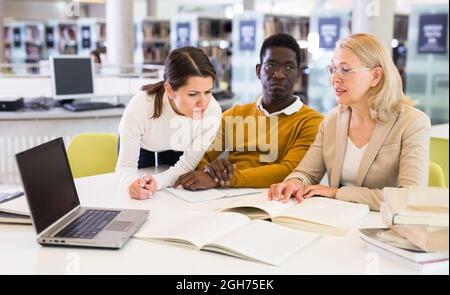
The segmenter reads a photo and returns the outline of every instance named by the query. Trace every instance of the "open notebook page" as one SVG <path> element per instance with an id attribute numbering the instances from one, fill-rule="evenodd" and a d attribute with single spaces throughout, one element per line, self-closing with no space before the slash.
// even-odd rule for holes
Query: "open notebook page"
<path id="1" fill-rule="evenodd" d="M 232 203 L 221 209 L 223 211 L 227 211 L 238 212 L 246 215 L 252 218 L 269 218 L 270 216 L 274 216 L 279 213 L 294 205 L 295 203 L 292 198 L 288 203 L 284 203 L 277 201 L 269 201 L 265 195 L 259 196 L 250 196 L 243 198 L 236 202 Z M 255 212 L 255 208 L 267 212 L 267 214 L 263 214 Z"/>
<path id="2" fill-rule="evenodd" d="M 279 265 L 289 257 L 315 240 L 320 237 L 319 235 L 290 229 L 267 221 L 259 220 L 254 220 L 233 231 L 206 245 L 203 249 L 222 253 L 234 256 L 258 261 L 274 265 Z"/>
<path id="3" fill-rule="evenodd" d="M 156 239 L 168 241 L 186 241 L 199 248 L 208 243 L 215 240 L 219 237 L 240 227 L 249 222 L 249 218 L 243 215 L 235 213 L 226 213 L 200 211 L 196 212 L 189 212 L 178 217 L 168 220 L 163 226 L 153 227 L 150 219 L 139 232 L 135 234 L 135 237 L 143 239 Z"/>
<path id="4" fill-rule="evenodd" d="M 181 188 L 166 188 L 165 190 L 171 194 L 185 201 L 190 202 L 200 202 L 213 200 L 230 197 L 249 195 L 257 194 L 261 194 L 260 190 L 243 188 L 241 189 L 211 189 L 203 190 L 191 191 Z"/>
<path id="5" fill-rule="evenodd" d="M 307 199 L 300 203 L 290 207 L 275 215 L 274 217 L 288 217 L 338 228 L 346 228 L 357 222 L 369 212 L 368 206 L 364 204 L 359 204 L 321 197 L 316 197 Z"/>
<path id="6" fill-rule="evenodd" d="M 0 212 L 5 212 L 15 214 L 26 215 L 30 215 L 30 211 L 28 205 L 27 200 L 25 196 L 22 196 L 5 202 L 4 203 L 0 203 Z"/>

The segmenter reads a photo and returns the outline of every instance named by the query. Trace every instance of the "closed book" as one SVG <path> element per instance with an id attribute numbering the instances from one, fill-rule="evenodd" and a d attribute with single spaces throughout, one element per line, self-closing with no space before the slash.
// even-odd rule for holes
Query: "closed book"
<path id="1" fill-rule="evenodd" d="M 388 251 L 413 262 L 428 262 L 449 259 L 449 251 L 431 252 L 426 252 L 416 246 L 389 228 L 368 228 L 364 229 L 359 229 L 361 239 L 370 244 Z"/>
<path id="2" fill-rule="evenodd" d="M 395 262 L 405 266 L 406 267 L 416 270 L 422 273 L 429 273 L 431 274 L 436 272 L 440 272 L 445 271 L 448 275 L 449 265 L 449 259 L 440 259 L 432 261 L 422 262 L 415 262 L 404 258 L 383 248 L 368 243 L 366 248 L 370 251 L 373 251 L 378 253 Z"/>
<path id="3" fill-rule="evenodd" d="M 408 187 L 408 208 L 414 209 L 433 210 L 442 210 L 444 211 L 449 209 L 449 192 L 448 188 L 421 187 L 415 186 L 413 187 Z"/>
<path id="4" fill-rule="evenodd" d="M 449 229 L 444 227 L 419 226 L 401 225 L 395 225 L 390 228 L 423 250 L 428 252 L 445 251 L 449 251 Z"/>
<path id="5" fill-rule="evenodd" d="M 0 212 L 0 223 L 4 223 L 23 224 L 32 224 L 30 216 L 26 215 L 14 214 L 12 213 Z"/>
<path id="6" fill-rule="evenodd" d="M 444 227 L 449 227 L 449 216 L 448 211 L 434 210 L 413 209 L 408 207 L 408 188 L 384 188 L 383 191 L 384 202 L 385 204 L 381 206 L 380 211 L 382 215 L 383 221 L 390 225 L 420 225 Z"/>

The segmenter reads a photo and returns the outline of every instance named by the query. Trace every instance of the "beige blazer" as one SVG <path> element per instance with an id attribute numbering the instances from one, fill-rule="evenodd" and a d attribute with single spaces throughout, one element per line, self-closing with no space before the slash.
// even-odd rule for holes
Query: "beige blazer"
<path id="1" fill-rule="evenodd" d="M 286 179 L 295 178 L 301 178 L 307 184 L 319 184 L 326 171 L 330 187 L 339 188 L 335 199 L 368 204 L 372 210 L 379 210 L 380 204 L 383 200 L 382 189 L 386 187 L 404 187 L 414 185 L 426 186 L 428 178 L 429 152 L 429 142 L 431 125 L 428 116 L 419 110 L 411 106 L 405 106 L 402 112 L 394 116 L 387 122 L 377 124 L 368 144 L 366 151 L 361 161 L 357 175 L 357 186 L 353 187 L 347 186 L 340 186 L 342 168 L 346 147 L 351 110 L 350 108 L 344 111 L 335 108 L 326 116 L 320 127 L 314 143 L 298 166 Z"/>

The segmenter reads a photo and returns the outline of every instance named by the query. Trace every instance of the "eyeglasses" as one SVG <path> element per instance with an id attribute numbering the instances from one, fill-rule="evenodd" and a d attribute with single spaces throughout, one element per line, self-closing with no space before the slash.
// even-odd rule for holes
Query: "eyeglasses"
<path id="1" fill-rule="evenodd" d="M 269 73 L 276 73 L 281 66 L 282 71 L 287 75 L 289 75 L 293 74 L 297 70 L 297 66 L 292 64 L 289 64 L 281 65 L 275 62 L 265 62 L 263 65 L 265 71 Z"/>
<path id="2" fill-rule="evenodd" d="M 331 76 L 335 73 L 342 79 L 347 79 L 349 78 L 351 73 L 364 71 L 374 69 L 372 68 L 366 67 L 360 68 L 350 69 L 352 68 L 347 68 L 340 66 L 341 67 L 336 67 L 331 64 L 330 64 L 325 67 L 326 72 Z"/>

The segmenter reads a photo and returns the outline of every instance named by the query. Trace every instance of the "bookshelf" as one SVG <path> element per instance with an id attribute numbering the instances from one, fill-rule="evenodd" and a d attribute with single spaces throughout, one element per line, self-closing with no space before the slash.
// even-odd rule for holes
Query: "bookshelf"
<path id="1" fill-rule="evenodd" d="M 6 53 L 6 58 L 8 62 L 16 64 L 33 63 L 37 63 L 44 58 L 44 27 L 41 22 L 31 21 L 11 21 L 5 25 L 5 39 L 8 40 L 5 45 Z M 38 67 L 32 67 L 28 68 L 22 67 L 16 67 L 12 70 L 18 74 L 35 73 L 38 71 Z"/>
<path id="2" fill-rule="evenodd" d="M 227 19 L 199 16 L 195 14 L 185 14 L 177 16 L 171 20 L 171 32 L 170 36 L 171 44 L 171 48 L 177 48 L 185 46 L 194 46 L 203 50 L 211 59 L 211 61 L 215 67 L 217 78 L 214 87 L 214 91 L 222 93 L 224 97 L 231 96 L 231 73 L 232 69 L 231 58 L 232 49 L 231 42 L 232 21 Z"/>
<path id="3" fill-rule="evenodd" d="M 436 4 L 431 5 L 413 5 L 409 17 L 407 40 L 408 45 L 406 81 L 406 94 L 418 103 L 417 107 L 426 112 L 430 117 L 432 125 L 447 123 L 449 122 L 449 70 L 448 65 L 449 59 L 448 16 L 449 10 L 448 5 Z M 425 26 L 437 29 L 431 36 L 427 36 Z"/>
<path id="4" fill-rule="evenodd" d="M 106 25 L 105 20 L 101 19 L 91 18 L 81 18 L 76 21 L 77 27 L 77 47 L 79 48 L 78 53 L 80 55 L 89 56 L 92 51 L 96 49 L 100 50 L 102 52 L 106 52 L 105 40 L 106 42 Z"/>
<path id="5" fill-rule="evenodd" d="M 401 76 L 404 89 L 405 87 L 405 76 L 407 52 L 408 28 L 408 23 L 409 19 L 408 15 L 402 15 L 396 14 L 398 15 L 394 15 L 394 26 L 393 39 L 397 40 L 397 44 L 394 44 L 392 54 L 394 62 L 398 69 Z"/>
<path id="6" fill-rule="evenodd" d="M 294 92 L 305 100 L 306 99 L 308 76 L 307 74 L 308 62 L 307 39 L 309 31 L 309 17 L 305 17 L 272 15 L 265 15 L 264 23 L 265 31 L 265 38 L 277 33 L 286 33 L 292 35 L 296 39 L 300 46 L 301 60 L 300 66 L 302 70 L 302 73 L 294 88 Z"/>
<path id="7" fill-rule="evenodd" d="M 135 25 L 136 46 L 135 47 L 135 62 L 146 64 L 164 64 L 165 60 L 170 52 L 170 21 L 161 19 L 151 18 L 146 18 Z"/>
<path id="8" fill-rule="evenodd" d="M 45 32 L 46 54 L 46 58 L 52 55 L 67 54 L 78 54 L 78 41 L 77 37 L 78 33 L 78 29 L 76 21 L 64 20 L 65 21 L 53 20 L 48 20 L 45 25 Z"/>
<path id="9" fill-rule="evenodd" d="M 3 30 L 4 28 L 4 62 L 6 63 L 10 63 L 11 61 L 11 46 L 12 34 L 12 30 L 10 26 L 5 24 Z"/>
<path id="10" fill-rule="evenodd" d="M 322 113 L 326 113 L 336 106 L 336 99 L 334 91 L 332 87 L 330 76 L 325 71 L 325 66 L 331 61 L 334 51 L 336 41 L 349 35 L 351 31 L 351 11 L 344 9 L 339 9 L 335 10 L 325 10 L 317 11 L 311 15 L 310 22 L 310 30 L 308 44 L 308 68 L 309 72 L 308 87 L 308 102 L 309 106 Z M 326 25 L 326 30 L 322 29 Z"/>
<path id="11" fill-rule="evenodd" d="M 286 33 L 291 35 L 296 39 L 300 46 L 301 50 L 301 62 L 300 66 L 302 70 L 301 75 L 294 87 L 294 93 L 299 96 L 307 103 L 306 96 L 308 84 L 308 60 L 307 41 L 309 30 L 309 17 L 268 14 L 248 11 L 234 17 L 233 27 L 236 28 L 233 32 L 233 50 L 232 63 L 233 67 L 232 80 L 233 90 L 239 102 L 246 103 L 254 101 L 261 95 L 262 91 L 260 82 L 257 78 L 255 70 L 256 64 L 260 63 L 259 53 L 264 39 L 276 33 Z M 242 41 L 247 37 L 249 41 Z"/>

